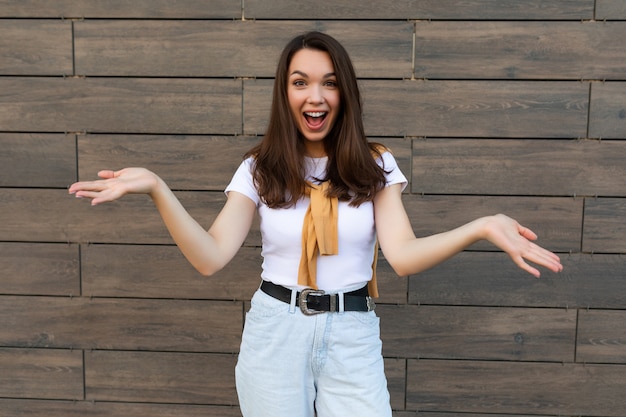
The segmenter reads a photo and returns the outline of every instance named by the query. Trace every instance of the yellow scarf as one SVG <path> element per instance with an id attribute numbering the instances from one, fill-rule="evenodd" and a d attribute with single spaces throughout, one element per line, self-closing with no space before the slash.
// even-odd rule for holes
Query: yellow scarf
<path id="1" fill-rule="evenodd" d="M 338 197 L 327 197 L 326 193 L 329 187 L 328 180 L 318 185 L 309 183 L 306 193 L 310 195 L 310 204 L 305 214 L 302 232 L 302 253 L 299 267 L 298 284 L 312 288 L 317 289 L 316 279 L 317 269 L 317 255 L 338 255 Z M 368 284 L 369 296 L 378 298 L 378 291 L 376 279 L 376 268 L 378 253 L 378 243 L 375 244 L 374 257 L 372 265 L 372 278 Z"/>

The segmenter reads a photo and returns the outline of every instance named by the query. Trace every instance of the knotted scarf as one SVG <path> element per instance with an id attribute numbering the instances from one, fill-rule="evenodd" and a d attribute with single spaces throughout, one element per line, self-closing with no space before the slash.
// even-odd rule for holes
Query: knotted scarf
<path id="1" fill-rule="evenodd" d="M 305 214 L 302 232 L 302 252 L 298 275 L 298 284 L 311 288 L 317 289 L 316 277 L 317 273 L 317 256 L 338 255 L 338 197 L 327 197 L 327 191 L 329 187 L 329 181 L 318 184 L 308 183 L 306 193 L 310 198 L 310 204 Z M 369 296 L 378 298 L 378 292 L 376 278 L 376 268 L 378 253 L 378 244 L 376 243 L 374 250 L 374 256 L 372 266 L 372 278 L 368 284 Z"/>

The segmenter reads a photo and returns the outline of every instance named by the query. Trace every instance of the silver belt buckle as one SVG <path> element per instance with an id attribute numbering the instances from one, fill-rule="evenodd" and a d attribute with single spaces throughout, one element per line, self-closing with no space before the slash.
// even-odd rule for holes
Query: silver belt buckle
<path id="1" fill-rule="evenodd" d="M 312 288 L 306 288 L 300 292 L 299 299 L 299 305 L 300 309 L 304 315 L 310 316 L 323 313 L 325 312 L 323 311 L 312 310 L 308 308 L 308 295 L 319 296 L 326 294 L 323 290 L 316 290 Z"/>

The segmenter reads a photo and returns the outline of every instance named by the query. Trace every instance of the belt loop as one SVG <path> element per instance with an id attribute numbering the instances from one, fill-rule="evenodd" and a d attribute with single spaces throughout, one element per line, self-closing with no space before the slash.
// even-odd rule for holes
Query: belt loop
<path id="1" fill-rule="evenodd" d="M 338 311 L 339 313 L 343 313 L 345 311 L 344 294 L 343 292 L 338 292 L 337 295 L 339 302 Z"/>
<path id="2" fill-rule="evenodd" d="M 296 311 L 297 291 L 298 290 L 292 289 L 291 292 L 291 297 L 290 302 L 289 313 L 294 314 Z"/>

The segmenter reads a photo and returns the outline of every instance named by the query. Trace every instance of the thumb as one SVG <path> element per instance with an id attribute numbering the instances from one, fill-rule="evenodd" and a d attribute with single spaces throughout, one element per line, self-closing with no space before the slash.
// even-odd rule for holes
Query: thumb
<path id="1" fill-rule="evenodd" d="M 518 231 L 520 235 L 531 241 L 537 240 L 538 236 L 530 229 L 526 227 L 519 225 Z"/>
<path id="2" fill-rule="evenodd" d="M 104 179 L 108 179 L 113 178 L 116 176 L 116 172 L 115 172 L 111 170 L 100 170 L 97 175 L 101 178 Z"/>

